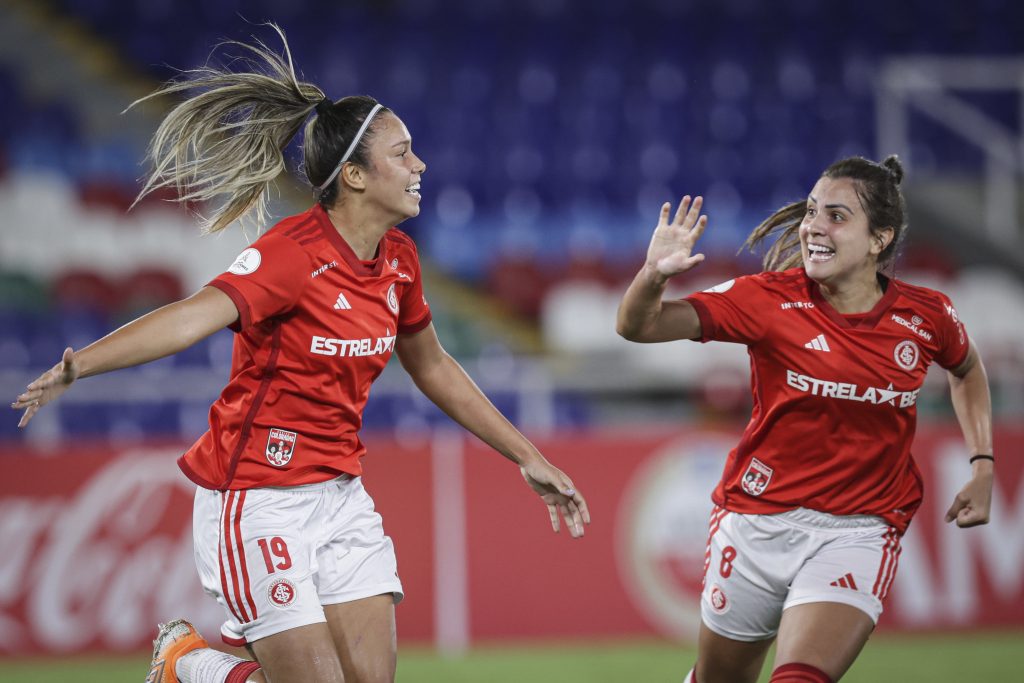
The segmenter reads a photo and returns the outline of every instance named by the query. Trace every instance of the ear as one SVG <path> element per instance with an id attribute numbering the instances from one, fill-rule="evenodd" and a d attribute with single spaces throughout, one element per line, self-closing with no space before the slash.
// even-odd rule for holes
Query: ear
<path id="1" fill-rule="evenodd" d="M 893 227 L 887 227 L 873 232 L 871 238 L 871 253 L 877 256 L 881 254 L 894 239 L 895 231 Z"/>
<path id="2" fill-rule="evenodd" d="M 364 170 L 356 164 L 346 162 L 339 173 L 341 181 L 346 187 L 356 190 L 364 190 L 366 186 L 366 175 Z"/>

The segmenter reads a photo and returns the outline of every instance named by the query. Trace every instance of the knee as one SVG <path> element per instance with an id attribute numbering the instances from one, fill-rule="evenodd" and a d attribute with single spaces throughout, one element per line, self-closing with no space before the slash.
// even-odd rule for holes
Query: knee
<path id="1" fill-rule="evenodd" d="M 832 679 L 824 672 L 814 666 L 798 663 L 789 663 L 776 668 L 773 672 L 769 683 L 833 683 Z"/>

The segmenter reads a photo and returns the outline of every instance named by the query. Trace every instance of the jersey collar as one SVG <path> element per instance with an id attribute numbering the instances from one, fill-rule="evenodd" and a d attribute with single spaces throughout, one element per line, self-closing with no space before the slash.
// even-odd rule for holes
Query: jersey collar
<path id="1" fill-rule="evenodd" d="M 881 274 L 877 275 L 882 281 L 884 291 L 883 295 L 869 312 L 848 317 L 835 310 L 822 295 L 818 284 L 807 276 L 805 271 L 804 276 L 807 283 L 811 299 L 832 321 L 842 328 L 871 328 L 875 326 L 895 301 L 898 295 L 898 287 L 896 281 Z"/>
<path id="2" fill-rule="evenodd" d="M 323 207 L 317 204 L 312 207 L 312 213 L 326 238 L 335 248 L 354 274 L 362 276 L 379 276 L 386 260 L 383 252 L 385 240 L 382 238 L 378 246 L 375 258 L 371 261 L 361 261 L 350 246 L 335 228 Z"/>

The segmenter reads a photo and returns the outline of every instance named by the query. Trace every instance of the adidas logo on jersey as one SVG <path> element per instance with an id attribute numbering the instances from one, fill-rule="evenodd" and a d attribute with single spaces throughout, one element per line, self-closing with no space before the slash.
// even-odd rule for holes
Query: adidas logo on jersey
<path id="1" fill-rule="evenodd" d="M 339 310 L 350 310 L 352 307 L 345 296 L 343 292 L 339 292 L 337 299 L 333 306 L 334 309 Z"/>
<path id="2" fill-rule="evenodd" d="M 830 352 L 830 348 L 824 335 L 820 334 L 803 346 L 806 348 L 826 352 Z"/>
<path id="3" fill-rule="evenodd" d="M 847 573 L 846 575 L 830 583 L 831 586 L 847 588 L 854 590 L 858 590 L 858 588 L 851 573 Z"/>

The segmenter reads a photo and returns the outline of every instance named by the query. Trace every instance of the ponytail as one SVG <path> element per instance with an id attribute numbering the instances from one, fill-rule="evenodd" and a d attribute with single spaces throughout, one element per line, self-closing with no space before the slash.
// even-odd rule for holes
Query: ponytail
<path id="1" fill-rule="evenodd" d="M 771 245 L 763 258 L 763 271 L 780 271 L 794 267 L 801 262 L 800 244 L 798 231 L 808 203 L 804 200 L 787 205 L 779 209 L 761 223 L 747 238 L 741 250 L 745 248 L 753 252 L 763 242 L 770 239 Z"/>
<path id="2" fill-rule="evenodd" d="M 153 93 L 132 103 L 129 107 L 159 96 L 187 91 L 197 91 L 166 115 L 151 140 L 147 153 L 153 168 L 135 202 L 157 189 L 175 187 L 179 202 L 204 202 L 223 196 L 225 200 L 207 217 L 201 217 L 204 232 L 216 232 L 253 212 L 258 229 L 266 222 L 269 185 L 287 167 L 283 152 L 309 114 L 326 98 L 318 86 L 297 80 L 285 34 L 276 24 L 268 23 L 281 38 L 285 54 L 279 55 L 257 38 L 253 45 L 231 40 L 223 44 L 241 48 L 245 55 L 238 60 L 248 67 L 249 71 L 231 71 L 209 65 L 184 72 L 182 78 L 169 82 Z"/>

